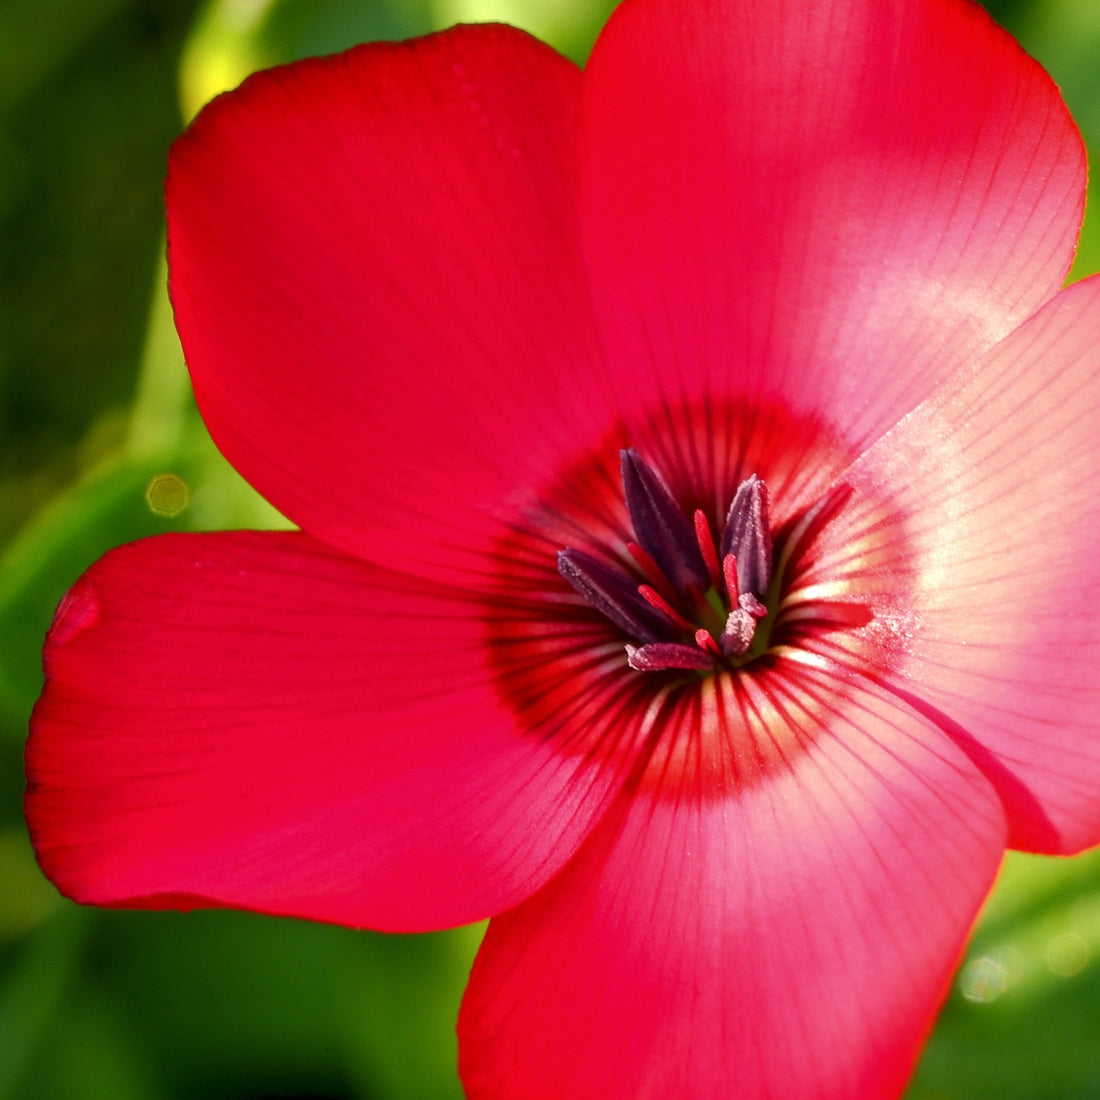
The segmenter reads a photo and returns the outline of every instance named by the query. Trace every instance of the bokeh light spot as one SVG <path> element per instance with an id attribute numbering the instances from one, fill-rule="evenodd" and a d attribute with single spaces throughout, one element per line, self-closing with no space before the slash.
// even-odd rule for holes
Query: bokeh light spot
<path id="1" fill-rule="evenodd" d="M 1090 948 L 1088 942 L 1081 936 L 1071 931 L 1053 936 L 1048 943 L 1045 952 L 1045 960 L 1050 971 L 1060 977 L 1069 978 L 1075 976 L 1085 969 L 1090 960 Z"/>
<path id="2" fill-rule="evenodd" d="M 171 517 L 179 514 L 187 507 L 190 500 L 190 490 L 186 482 L 176 474 L 168 473 L 152 477 L 145 490 L 145 499 L 150 511 L 159 516 Z"/>
<path id="3" fill-rule="evenodd" d="M 1005 959 L 993 954 L 983 954 L 968 961 L 961 971 L 958 981 L 960 992 L 965 999 L 974 1003 L 984 1004 L 991 1003 L 1000 997 L 1008 990 L 1010 983 L 1010 971 Z"/>

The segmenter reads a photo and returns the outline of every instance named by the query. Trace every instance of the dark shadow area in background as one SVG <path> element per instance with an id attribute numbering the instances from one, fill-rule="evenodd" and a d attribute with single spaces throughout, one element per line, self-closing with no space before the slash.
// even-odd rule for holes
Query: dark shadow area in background
<path id="1" fill-rule="evenodd" d="M 0 12 L 0 366 L 0 521 L 6 535 L 71 472 L 70 452 L 102 411 L 130 400 L 158 258 L 163 221 L 162 182 L 167 151 L 180 126 L 177 86 L 179 55 L 199 0 L 9 0 Z"/>

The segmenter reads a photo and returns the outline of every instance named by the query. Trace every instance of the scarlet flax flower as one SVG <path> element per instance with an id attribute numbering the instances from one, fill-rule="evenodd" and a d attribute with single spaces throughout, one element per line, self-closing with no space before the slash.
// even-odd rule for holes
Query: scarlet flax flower
<path id="1" fill-rule="evenodd" d="M 85 903 L 151 907 L 228 906 L 398 932 L 492 919 L 459 1018 L 461 1074 L 471 1097 L 889 1097 L 901 1092 L 1006 847 L 1063 854 L 1100 842 L 1100 492 L 1100 282 L 1063 289 L 1084 205 L 1083 145 L 1050 78 L 970 0 L 625 0 L 582 71 L 516 29 L 466 26 L 410 43 L 374 45 L 261 73 L 210 105 L 173 148 L 167 192 L 172 299 L 199 406 L 221 451 L 300 531 L 167 535 L 110 552 L 65 597 L 46 644 L 47 681 L 28 748 L 28 816 L 42 866 L 65 893 Z"/>

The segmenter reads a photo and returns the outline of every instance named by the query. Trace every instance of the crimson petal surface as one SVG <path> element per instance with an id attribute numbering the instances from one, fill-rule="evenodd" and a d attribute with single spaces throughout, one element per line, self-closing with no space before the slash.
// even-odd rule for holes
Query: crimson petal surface
<path id="1" fill-rule="evenodd" d="M 763 404 L 818 415 L 858 447 L 876 438 L 955 370 L 1001 338 L 1059 290 L 1071 263 L 1084 202 L 1085 164 L 1083 144 L 1052 80 L 970 0 L 818 0 L 627 0 L 612 16 L 585 71 L 582 225 L 594 300 L 623 402 L 643 425 L 659 392 L 675 407 L 710 394 L 746 397 L 745 422 Z"/>
<path id="2" fill-rule="evenodd" d="M 524 725 L 515 703 L 499 695 L 509 676 L 491 668 L 485 606 L 465 593 L 439 591 L 346 558 L 298 532 L 159 537 L 112 551 L 78 582 L 60 609 L 46 648 L 47 686 L 34 715 L 28 753 L 27 815 L 41 864 L 63 891 L 81 902 L 162 907 L 224 905 L 390 930 L 443 928 L 486 917 L 524 899 L 564 863 L 613 796 L 630 761 L 630 713 L 617 726 L 611 699 L 573 683 L 569 703 Z M 586 752 L 575 752 L 554 720 L 604 732 Z"/>
<path id="3" fill-rule="evenodd" d="M 302 528 L 365 559 L 450 582 L 460 570 L 476 573 L 518 486 L 540 482 L 605 409 L 579 252 L 574 177 L 580 72 L 547 47 L 511 27 L 463 27 L 408 43 L 378 44 L 257 74 L 205 110 L 173 148 L 167 187 L 170 287 L 179 329 L 201 411 L 219 448 L 256 488 Z"/>
<path id="4" fill-rule="evenodd" d="M 462 1075 L 472 1100 L 513 1096 L 602 1100 L 703 1096 L 782 1100 L 877 1099 L 899 1095 L 945 991 L 967 932 L 999 866 L 1005 835 L 1004 814 L 989 783 L 940 730 L 896 701 L 781 662 L 766 673 L 719 684 L 716 699 L 675 709 L 647 769 L 557 878 L 517 909 L 493 920 L 472 974 L 459 1025 Z"/>

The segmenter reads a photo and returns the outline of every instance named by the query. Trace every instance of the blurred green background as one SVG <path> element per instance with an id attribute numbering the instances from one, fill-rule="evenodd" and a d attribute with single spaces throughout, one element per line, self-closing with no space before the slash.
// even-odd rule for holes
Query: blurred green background
<path id="1" fill-rule="evenodd" d="M 407 37 L 455 22 L 497 18 L 526 27 L 581 61 L 612 5 L 610 0 L 51 0 L 0 1 L 0 638 L 0 1099 L 309 1098 L 458 1098 L 453 1024 L 480 929 L 423 937 L 389 937 L 233 913 L 88 912 L 61 900 L 37 871 L 21 821 L 22 751 L 27 717 L 40 685 L 39 648 L 54 605 L 72 580 L 109 546 L 159 530 L 275 525 L 281 521 L 241 483 L 208 442 L 192 403 L 163 291 L 161 185 L 167 146 L 200 103 L 258 67 L 375 38 Z M 919 1100 L 1100 1098 L 1100 852 L 1072 861 L 1010 857 L 908 1097 Z M 1095 0 L 993 0 L 987 5 L 1055 75 L 1095 155 L 1100 146 L 1100 4 Z M 1100 233 L 1088 223 L 1075 277 L 1100 269 Z"/>

